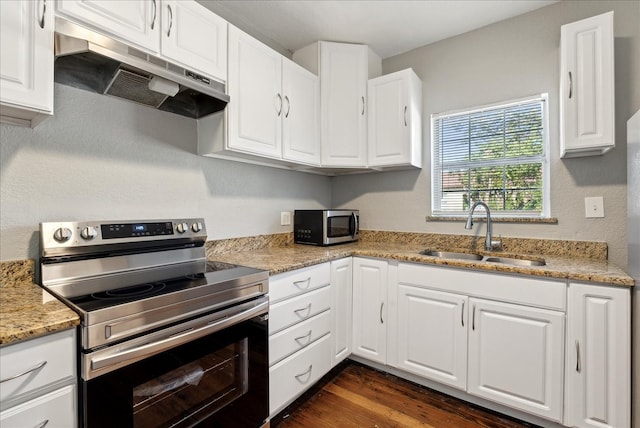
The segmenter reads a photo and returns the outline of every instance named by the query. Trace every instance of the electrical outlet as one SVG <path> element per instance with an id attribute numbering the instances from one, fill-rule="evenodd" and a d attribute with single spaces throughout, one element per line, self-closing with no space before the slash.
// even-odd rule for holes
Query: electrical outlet
<path id="1" fill-rule="evenodd" d="M 280 223 L 282 226 L 286 226 L 291 224 L 291 212 L 285 211 L 287 212 L 281 212 L 280 215 Z"/>
<path id="2" fill-rule="evenodd" d="M 603 197 L 585 197 L 585 218 L 601 218 L 605 216 L 604 213 Z"/>

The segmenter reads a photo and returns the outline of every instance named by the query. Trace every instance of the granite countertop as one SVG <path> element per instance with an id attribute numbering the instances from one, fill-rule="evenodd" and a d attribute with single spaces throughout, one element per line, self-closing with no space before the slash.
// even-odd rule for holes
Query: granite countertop
<path id="1" fill-rule="evenodd" d="M 454 259 L 444 259 L 418 254 L 426 248 L 437 249 L 443 248 L 426 247 L 420 243 L 362 242 L 325 247 L 292 244 L 282 247 L 270 247 L 245 251 L 208 252 L 209 259 L 267 270 L 273 275 L 328 261 L 350 256 L 363 256 L 462 268 L 470 268 L 487 271 L 529 275 L 560 279 L 601 283 L 608 285 L 631 287 L 635 281 L 621 269 L 605 260 L 542 254 L 529 257 L 536 258 L 544 258 L 546 264 L 542 266 L 517 266 L 495 263 Z M 523 253 L 501 252 L 492 252 L 491 256 L 522 257 Z M 450 252 L 456 249 L 444 248 Z M 470 252 L 464 249 L 459 251 Z"/>
<path id="2" fill-rule="evenodd" d="M 80 321 L 78 315 L 64 304 L 53 297 L 34 282 L 34 263 L 31 259 L 12 262 L 4 262 L 0 263 L 1 280 L 0 285 L 0 346 L 6 345 L 23 340 L 34 338 L 77 326 Z"/>

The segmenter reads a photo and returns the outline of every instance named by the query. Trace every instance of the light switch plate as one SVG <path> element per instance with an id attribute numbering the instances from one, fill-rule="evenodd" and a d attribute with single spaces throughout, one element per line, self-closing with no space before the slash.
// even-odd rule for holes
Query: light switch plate
<path id="1" fill-rule="evenodd" d="M 601 218 L 605 216 L 604 213 L 603 197 L 585 197 L 585 218 Z"/>
<path id="2" fill-rule="evenodd" d="M 280 220 L 280 224 L 283 226 L 290 225 L 291 223 L 291 212 L 287 211 L 285 212 L 281 212 L 280 215 L 281 215 Z"/>

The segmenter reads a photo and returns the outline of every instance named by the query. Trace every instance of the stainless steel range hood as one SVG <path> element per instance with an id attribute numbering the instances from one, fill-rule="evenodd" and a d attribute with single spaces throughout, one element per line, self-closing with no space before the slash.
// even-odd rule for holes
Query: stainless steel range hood
<path id="1" fill-rule="evenodd" d="M 225 109 L 230 97 L 225 93 L 225 84 L 148 54 L 63 19 L 56 17 L 55 32 L 55 82 L 99 93 L 122 98 L 162 110 L 197 119 Z"/>

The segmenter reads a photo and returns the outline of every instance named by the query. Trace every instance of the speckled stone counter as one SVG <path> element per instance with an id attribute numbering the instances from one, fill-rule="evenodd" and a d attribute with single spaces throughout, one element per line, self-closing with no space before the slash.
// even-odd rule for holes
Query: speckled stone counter
<path id="1" fill-rule="evenodd" d="M 6 345 L 23 340 L 30 339 L 79 325 L 79 318 L 76 313 L 44 291 L 39 285 L 34 283 L 34 262 L 30 260 L 0 262 L 0 346 Z"/>
<path id="2" fill-rule="evenodd" d="M 365 233 L 360 242 L 326 247 L 289 244 L 282 246 L 267 246 L 260 248 L 256 246 L 255 237 L 246 247 L 241 239 L 235 240 L 236 247 L 226 242 L 207 242 L 207 257 L 211 260 L 216 260 L 268 270 L 272 275 L 348 256 L 363 256 L 454 267 L 539 276 L 549 278 L 566 279 L 629 287 L 634 285 L 634 280 L 621 269 L 606 260 L 606 243 L 596 243 L 576 241 L 530 240 L 504 238 L 504 247 L 502 252 L 492 252 L 491 256 L 544 258 L 546 265 L 525 267 L 479 261 L 444 259 L 418 254 L 424 249 L 482 253 L 486 254 L 473 237 L 449 235 L 411 234 L 383 232 Z"/>

